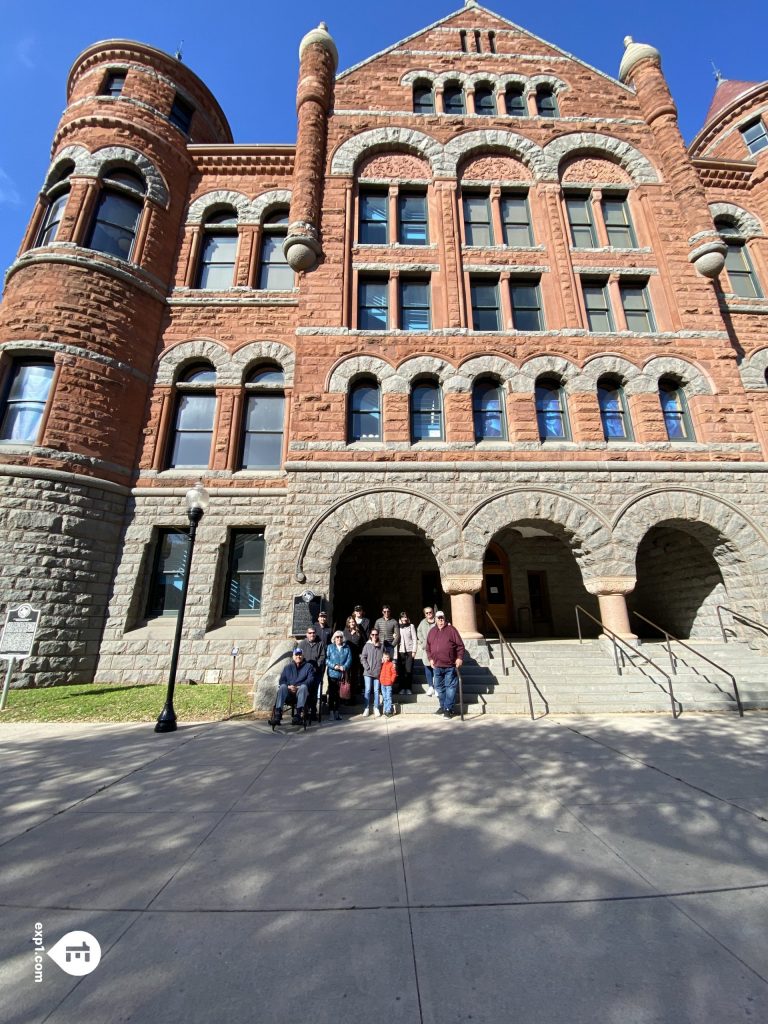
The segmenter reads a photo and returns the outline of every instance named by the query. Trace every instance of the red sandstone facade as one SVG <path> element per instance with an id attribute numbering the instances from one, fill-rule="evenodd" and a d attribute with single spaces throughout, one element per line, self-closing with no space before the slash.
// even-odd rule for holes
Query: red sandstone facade
<path id="1" fill-rule="evenodd" d="M 663 539 L 676 532 L 697 541 L 695 595 L 677 578 L 664 611 L 690 605 L 689 633 L 712 630 L 714 594 L 764 615 L 758 568 L 768 562 L 765 474 L 768 438 L 768 144 L 763 148 L 768 83 L 732 90 L 686 150 L 656 50 L 628 41 L 619 81 L 600 72 L 473 3 L 337 78 L 335 44 L 322 25 L 301 42 L 296 146 L 237 145 L 213 96 L 182 63 L 141 44 L 116 41 L 87 49 L 73 65 L 50 171 L 6 285 L 0 316 L 0 355 L 6 414 L 20 367 L 51 359 L 54 372 L 32 435 L 0 441 L 7 552 L 4 600 L 42 604 L 49 630 L 26 675 L 39 684 L 61 680 L 161 678 L 173 616 L 153 609 L 151 593 L 163 571 L 157 547 L 184 522 L 182 494 L 200 476 L 213 495 L 192 570 L 186 673 L 220 669 L 233 642 L 243 648 L 242 672 L 261 676 L 286 641 L 292 594 L 310 585 L 343 621 L 350 595 L 407 602 L 414 617 L 430 586 L 451 602 L 454 621 L 470 637 L 484 630 L 477 611 L 489 607 L 489 566 L 500 564 L 508 585 L 505 628 L 555 635 L 571 630 L 566 605 L 580 599 L 619 633 L 631 634 L 626 595 L 649 593 L 664 576 Z M 258 608 L 228 605 L 236 539 L 259 536 Z M 273 466 L 246 465 L 250 410 L 282 396 L 283 419 L 272 437 Z M 378 434 L 356 437 L 351 406 L 355 386 L 367 381 L 379 403 Z M 211 418 L 190 428 L 189 445 L 209 446 L 195 465 L 178 464 L 186 400 Z M 427 213 L 424 238 L 400 238 L 402 197 L 416 197 Z M 386 559 L 404 557 L 403 576 L 384 587 L 372 581 L 381 537 L 391 537 Z M 366 241 L 365 209 L 371 196 L 385 212 L 387 238 Z M 422 437 L 413 403 L 420 384 L 434 389 L 431 426 Z M 408 283 L 427 290 L 426 322 L 405 305 Z M 525 199 L 528 220 L 514 237 L 504 203 Z M 496 290 L 495 329 L 481 315 L 478 286 Z M 106 221 L 106 194 L 121 197 L 129 228 Z M 498 387 L 492 414 L 478 414 L 478 385 Z M 99 249 L 94 227 L 101 217 L 112 247 L 129 246 L 124 254 Z M 548 565 L 546 608 L 531 577 Z M 466 200 L 486 208 L 488 223 L 472 225 Z M 599 404 L 607 382 L 622 415 Z M 365 305 L 375 289 L 378 313 Z"/>

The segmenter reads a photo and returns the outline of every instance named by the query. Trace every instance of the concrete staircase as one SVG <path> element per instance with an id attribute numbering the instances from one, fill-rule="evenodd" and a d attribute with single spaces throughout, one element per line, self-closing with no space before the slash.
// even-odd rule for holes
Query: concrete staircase
<path id="1" fill-rule="evenodd" d="M 680 647 L 675 647 L 677 674 L 672 675 L 665 645 L 646 641 L 640 648 L 656 665 L 652 665 L 627 651 L 621 674 L 617 674 L 610 644 L 600 640 L 544 640 L 514 640 L 514 646 L 533 678 L 532 697 L 536 718 L 546 714 L 648 712 L 670 714 L 672 709 L 665 672 L 671 675 L 675 697 L 684 711 L 738 712 L 730 681 L 726 675 Z M 468 655 L 462 670 L 465 715 L 529 715 L 525 678 L 506 658 L 507 675 L 503 673 L 499 641 L 482 640 L 467 642 Z M 739 643 L 698 642 L 692 646 L 735 674 L 744 709 L 768 708 L 768 658 Z M 398 696 L 402 714 L 431 714 L 437 706 L 435 697 L 428 697 L 420 663 L 414 669 L 413 697 Z"/>

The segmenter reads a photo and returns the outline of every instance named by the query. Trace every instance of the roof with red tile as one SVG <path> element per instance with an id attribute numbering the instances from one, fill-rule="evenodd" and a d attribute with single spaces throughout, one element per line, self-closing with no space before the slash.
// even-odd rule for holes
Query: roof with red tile
<path id="1" fill-rule="evenodd" d="M 732 80 L 719 80 L 714 95 L 705 119 L 704 125 L 708 124 L 712 119 L 739 97 L 759 85 L 761 82 L 752 82 Z"/>

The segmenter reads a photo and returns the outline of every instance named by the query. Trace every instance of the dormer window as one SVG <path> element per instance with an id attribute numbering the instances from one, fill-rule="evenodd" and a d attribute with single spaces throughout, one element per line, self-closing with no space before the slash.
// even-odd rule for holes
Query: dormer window
<path id="1" fill-rule="evenodd" d="M 741 128 L 741 132 L 745 143 L 750 154 L 755 155 L 764 149 L 768 147 L 768 129 L 761 118 L 758 118 Z"/>
<path id="2" fill-rule="evenodd" d="M 105 77 L 99 94 L 117 99 L 122 93 L 126 78 L 126 71 L 122 70 L 108 71 Z"/>
<path id="3" fill-rule="evenodd" d="M 189 135 L 194 110 L 193 106 L 177 93 L 174 99 L 169 116 L 170 122 L 180 130 L 185 135 Z"/>

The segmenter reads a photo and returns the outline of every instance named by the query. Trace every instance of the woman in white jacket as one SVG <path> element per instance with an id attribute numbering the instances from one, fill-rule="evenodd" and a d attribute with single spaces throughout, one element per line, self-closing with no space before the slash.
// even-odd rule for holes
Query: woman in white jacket
<path id="1" fill-rule="evenodd" d="M 416 627 L 412 624 L 406 612 L 402 611 L 399 617 L 398 672 L 398 679 L 400 683 L 400 692 L 405 695 L 411 695 L 412 673 L 414 659 L 418 644 Z"/>

